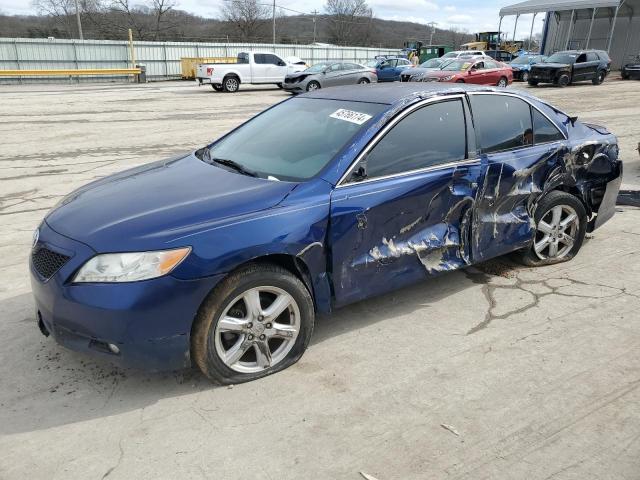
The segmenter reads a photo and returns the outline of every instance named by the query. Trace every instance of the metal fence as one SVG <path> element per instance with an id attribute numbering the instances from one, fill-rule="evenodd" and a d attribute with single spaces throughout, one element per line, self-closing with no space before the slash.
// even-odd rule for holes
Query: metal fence
<path id="1" fill-rule="evenodd" d="M 222 57 L 235 56 L 242 51 L 269 51 L 285 57 L 290 56 L 298 57 L 311 64 L 329 60 L 341 60 L 364 62 L 378 55 L 392 55 L 400 52 L 396 49 L 280 44 L 219 43 L 162 42 L 133 41 L 137 63 L 146 66 L 148 80 L 164 80 L 181 78 L 181 57 Z M 0 38 L 0 70 L 31 69 L 70 69 L 125 68 L 131 65 L 128 41 Z M 41 77 L 32 78 L 20 77 L 11 79 L 0 77 L 0 83 L 6 83 L 43 81 Z M 105 81 L 105 78 L 88 77 L 73 81 Z M 51 79 L 47 81 L 60 81 L 60 79 Z M 116 76 L 111 80 L 119 80 Z"/>

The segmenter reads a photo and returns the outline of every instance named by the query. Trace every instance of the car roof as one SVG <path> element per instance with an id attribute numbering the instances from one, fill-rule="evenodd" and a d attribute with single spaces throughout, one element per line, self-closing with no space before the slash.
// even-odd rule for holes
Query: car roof
<path id="1" fill-rule="evenodd" d="M 412 82 L 390 82 L 364 86 L 358 85 L 345 86 L 321 89 L 313 92 L 300 95 L 299 98 L 310 98 L 383 104 L 392 105 L 422 98 L 427 98 L 435 96 L 464 93 L 468 91 L 494 91 L 498 93 L 504 93 L 506 89 L 483 86 L 479 85 Z M 529 97 L 519 92 L 509 91 L 509 93 Z"/>

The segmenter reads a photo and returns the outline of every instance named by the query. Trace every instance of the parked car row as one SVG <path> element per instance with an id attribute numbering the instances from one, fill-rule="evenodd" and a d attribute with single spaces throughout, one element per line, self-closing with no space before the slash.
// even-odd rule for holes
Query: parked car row
<path id="1" fill-rule="evenodd" d="M 238 54 L 236 63 L 202 64 L 197 67 L 197 80 L 200 85 L 209 84 L 217 91 L 237 92 L 242 84 L 273 84 L 295 94 L 333 86 L 401 81 L 469 83 L 486 85 L 507 86 L 515 80 L 526 82 L 532 87 L 546 82 L 562 87 L 581 81 L 590 81 L 595 85 L 602 84 L 611 69 L 611 60 L 606 52 L 601 50 L 570 50 L 557 52 L 548 57 L 538 54 L 523 53 L 507 64 L 498 60 L 500 51 L 462 50 L 448 52 L 439 58 L 433 58 L 416 67 L 406 58 L 386 56 L 380 56 L 364 64 L 348 61 L 323 62 L 308 68 L 303 60 L 293 57 L 283 58 L 270 52 L 243 52 Z M 640 77 L 640 61 L 625 65 L 622 70 L 622 78 Z"/>

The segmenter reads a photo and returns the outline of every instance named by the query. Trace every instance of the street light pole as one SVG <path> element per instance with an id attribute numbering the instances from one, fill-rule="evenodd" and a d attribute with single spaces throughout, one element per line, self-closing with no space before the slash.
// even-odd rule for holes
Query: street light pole
<path id="1" fill-rule="evenodd" d="M 78 0 L 75 0 L 75 5 L 77 24 L 78 28 L 79 38 L 81 40 L 83 40 L 83 33 L 82 29 L 81 20 L 79 9 Z"/>
<path id="2" fill-rule="evenodd" d="M 431 30 L 430 37 L 429 45 L 432 45 L 433 43 L 433 37 L 435 32 L 435 28 L 437 24 L 436 22 L 431 22 L 426 25 L 431 26 Z"/>
<path id="3" fill-rule="evenodd" d="M 273 25 L 272 23 L 273 31 L 273 45 L 275 49 L 276 39 L 276 2 L 277 1 L 273 0 L 273 9 L 272 13 L 273 17 Z"/>

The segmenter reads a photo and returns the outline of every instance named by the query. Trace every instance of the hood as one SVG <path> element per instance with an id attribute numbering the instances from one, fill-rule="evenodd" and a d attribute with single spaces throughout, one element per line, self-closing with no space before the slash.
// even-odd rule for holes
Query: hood
<path id="1" fill-rule="evenodd" d="M 214 165 L 207 164 L 192 154 L 185 157 L 166 161 L 156 162 L 101 179 L 77 190 L 65 198 L 60 205 L 49 213 L 45 220 L 51 228 L 61 234 L 84 243 L 99 252 L 146 250 L 167 248 L 166 244 L 184 230 L 197 231 L 200 225 L 270 208 L 283 200 L 297 184 L 256 178 L 229 171 Z"/>
<path id="2" fill-rule="evenodd" d="M 285 78 L 294 79 L 303 79 L 307 77 L 316 74 L 305 72 L 303 69 L 303 71 L 288 73 Z"/>
<path id="3" fill-rule="evenodd" d="M 435 78 L 439 78 L 458 75 L 466 73 L 467 72 L 454 71 L 432 70 L 433 71 L 429 71 L 427 76 L 430 77 Z"/>
<path id="4" fill-rule="evenodd" d="M 402 75 L 406 75 L 407 74 L 412 75 L 416 75 L 423 74 L 429 72 L 437 71 L 440 69 L 436 68 L 417 67 L 413 67 L 411 68 L 407 68 L 402 71 Z"/>
<path id="5" fill-rule="evenodd" d="M 533 65 L 532 68 L 541 69 L 552 69 L 569 68 L 571 64 L 551 63 L 540 63 Z"/>

